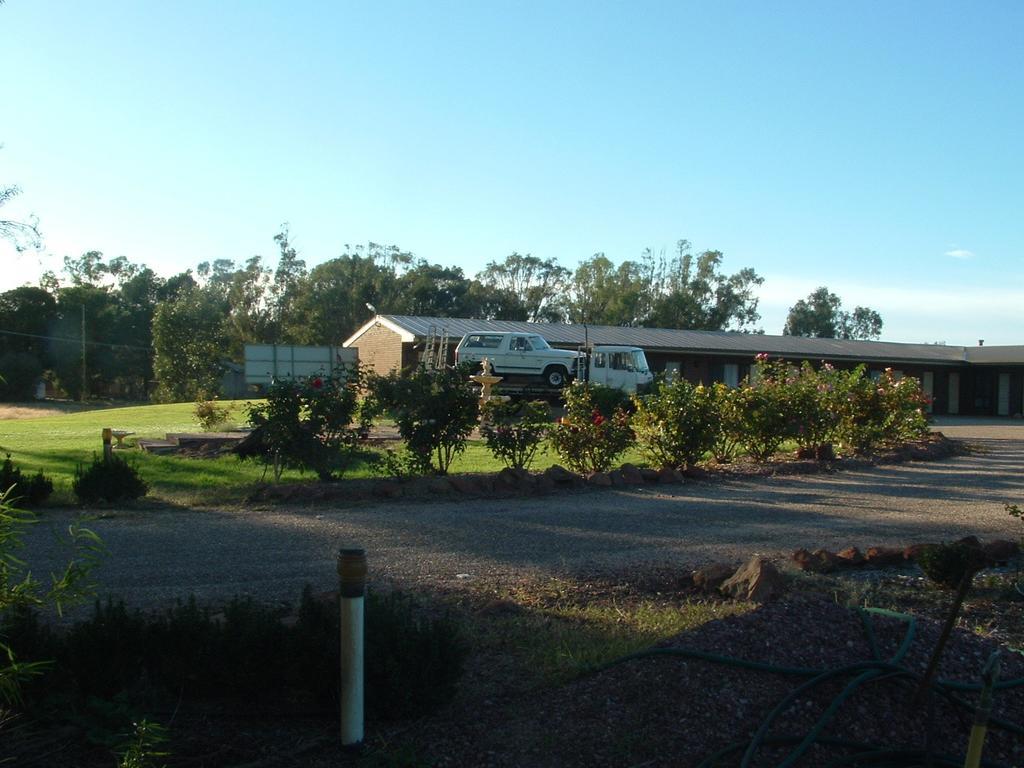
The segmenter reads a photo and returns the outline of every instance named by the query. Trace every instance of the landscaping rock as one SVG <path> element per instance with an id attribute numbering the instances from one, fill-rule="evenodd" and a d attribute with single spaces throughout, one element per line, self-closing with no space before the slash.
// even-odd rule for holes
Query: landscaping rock
<path id="1" fill-rule="evenodd" d="M 642 478 L 645 483 L 656 483 L 659 479 L 659 472 L 651 468 L 644 468 L 639 470 Z"/>
<path id="2" fill-rule="evenodd" d="M 494 485 L 496 489 L 504 491 L 516 491 L 520 489 L 522 482 L 514 469 L 506 467 L 493 476 Z"/>
<path id="3" fill-rule="evenodd" d="M 538 493 L 548 493 L 554 490 L 556 486 L 555 482 L 545 472 L 535 477 L 534 486 Z"/>
<path id="4" fill-rule="evenodd" d="M 586 479 L 588 484 L 601 487 L 610 487 L 613 483 L 612 479 L 608 473 L 600 472 L 592 472 Z"/>
<path id="5" fill-rule="evenodd" d="M 878 546 L 880 547 L 872 547 L 867 550 L 866 557 L 867 564 L 877 568 L 895 566 L 903 564 L 904 558 L 902 550 L 890 547 Z"/>
<path id="6" fill-rule="evenodd" d="M 561 466 L 556 464 L 548 468 L 543 474 L 550 479 L 557 485 L 566 485 L 574 483 L 578 478 L 578 476 Z"/>
<path id="7" fill-rule="evenodd" d="M 903 556 L 905 561 L 915 561 L 923 550 L 934 545 L 925 543 L 911 544 L 903 549 Z"/>
<path id="8" fill-rule="evenodd" d="M 802 548 L 795 551 L 792 556 L 794 563 L 802 570 L 818 573 L 828 573 L 845 564 L 837 555 L 825 549 L 817 549 L 812 553 Z"/>
<path id="9" fill-rule="evenodd" d="M 447 494 L 452 490 L 452 486 L 447 478 L 438 477 L 429 479 L 427 484 L 427 488 L 430 492 L 438 494 Z"/>
<path id="10" fill-rule="evenodd" d="M 993 540 L 983 545 L 983 551 L 986 561 L 991 564 L 995 564 L 1006 563 L 1016 557 L 1020 554 L 1020 546 L 1015 542 L 1007 540 Z"/>
<path id="11" fill-rule="evenodd" d="M 642 485 L 645 481 L 642 471 L 634 465 L 628 463 L 622 465 L 619 471 L 624 483 L 631 485 Z"/>
<path id="12" fill-rule="evenodd" d="M 376 483 L 373 490 L 375 496 L 386 498 L 397 498 L 403 495 L 403 489 L 398 483 L 391 481 L 384 480 Z"/>
<path id="13" fill-rule="evenodd" d="M 680 484 L 684 482 L 684 477 L 677 469 L 665 467 L 658 472 L 658 482 L 664 484 Z"/>
<path id="14" fill-rule="evenodd" d="M 982 548 L 982 543 L 977 536 L 970 535 L 960 539 L 955 543 L 978 549 Z"/>
<path id="15" fill-rule="evenodd" d="M 761 603 L 771 600 L 781 595 L 785 590 L 783 577 L 771 562 L 767 558 L 760 556 L 754 556 L 721 585 L 719 589 L 724 594 L 738 599 Z"/>
<path id="16" fill-rule="evenodd" d="M 450 485 L 458 492 L 467 495 L 480 495 L 484 492 L 479 482 L 474 477 L 462 475 L 456 475 L 448 478 Z"/>
<path id="17" fill-rule="evenodd" d="M 715 563 L 696 570 L 692 573 L 692 582 L 695 588 L 705 591 L 712 591 L 716 590 L 728 579 L 736 572 L 735 566 L 723 563 Z"/>
<path id="18" fill-rule="evenodd" d="M 842 561 L 842 565 L 849 567 L 855 567 L 865 564 L 865 558 L 862 552 L 856 547 L 849 547 L 837 553 L 837 558 Z"/>

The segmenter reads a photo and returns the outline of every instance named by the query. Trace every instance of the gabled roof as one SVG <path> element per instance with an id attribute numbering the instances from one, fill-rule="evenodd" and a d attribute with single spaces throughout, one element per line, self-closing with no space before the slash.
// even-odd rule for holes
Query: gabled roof
<path id="1" fill-rule="evenodd" d="M 588 344 L 628 345 L 652 350 L 748 357 L 761 353 L 814 360 L 818 359 L 894 363 L 901 362 L 952 365 L 974 362 L 976 353 L 981 353 L 978 362 L 1024 363 L 1024 346 L 966 348 L 961 346 L 865 341 L 756 334 L 722 331 L 706 331 L 553 323 L 543 323 L 418 316 L 380 315 L 367 323 L 345 342 L 343 346 L 350 346 L 364 333 L 378 323 L 401 335 L 403 342 L 425 339 L 433 329 L 438 333 L 445 329 L 453 341 L 471 332 L 512 332 L 541 334 L 552 345 L 573 347 Z"/>

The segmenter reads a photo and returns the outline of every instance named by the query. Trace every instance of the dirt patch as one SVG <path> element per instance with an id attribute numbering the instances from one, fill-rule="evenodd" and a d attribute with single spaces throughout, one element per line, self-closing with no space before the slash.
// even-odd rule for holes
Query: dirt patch
<path id="1" fill-rule="evenodd" d="M 35 402 L 0 404 L 0 420 L 16 420 L 40 418 L 87 411 L 144 404 L 146 403 L 120 402 L 102 402 L 78 403 L 67 401 L 43 401 Z"/>

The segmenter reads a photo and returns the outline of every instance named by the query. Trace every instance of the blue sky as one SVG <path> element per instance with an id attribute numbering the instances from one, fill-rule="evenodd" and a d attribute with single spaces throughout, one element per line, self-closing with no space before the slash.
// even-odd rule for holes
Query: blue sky
<path id="1" fill-rule="evenodd" d="M 272 236 L 286 220 L 302 255 L 312 264 L 340 254 L 345 243 L 392 242 L 432 262 L 460 265 L 469 274 L 517 249 L 572 266 L 600 250 L 617 262 L 688 237 L 697 249 L 721 249 L 729 272 L 751 265 L 766 278 L 761 290 L 762 327 L 780 333 L 788 307 L 819 285 L 882 312 L 886 340 L 1024 344 L 1024 151 L 1024 4 L 907 2 L 430 3 L 76 2 L 9 0 L 0 9 L 3 98 L 0 107 L 0 183 L 20 185 L 24 193 L 5 215 L 38 214 L 47 252 L 20 256 L 1 249 L 0 290 L 37 278 L 40 268 L 92 249 L 141 261 L 167 275 L 205 260 L 275 254 Z"/>

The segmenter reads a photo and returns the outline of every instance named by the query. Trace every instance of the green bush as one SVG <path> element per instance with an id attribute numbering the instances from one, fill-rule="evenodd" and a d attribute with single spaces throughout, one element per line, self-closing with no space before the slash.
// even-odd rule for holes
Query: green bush
<path id="1" fill-rule="evenodd" d="M 201 392 L 196 401 L 193 412 L 196 419 L 204 431 L 212 431 L 218 426 L 226 422 L 231 412 L 229 407 L 219 405 L 215 397 L 211 397 Z"/>
<path id="2" fill-rule="evenodd" d="M 594 394 L 595 386 L 577 382 L 565 389 L 566 415 L 551 431 L 550 439 L 561 459 L 574 471 L 584 473 L 607 471 L 619 456 L 629 448 L 634 438 L 627 413 L 620 408 L 607 417 L 596 405 Z"/>
<path id="3" fill-rule="evenodd" d="M 30 477 L 25 477 L 20 469 L 13 464 L 9 453 L 3 463 L 0 467 L 0 493 L 9 493 L 9 501 L 28 507 L 40 506 L 53 492 L 53 482 L 40 471 Z"/>
<path id="4" fill-rule="evenodd" d="M 971 576 L 980 569 L 983 561 L 982 555 L 978 548 L 960 542 L 927 546 L 919 553 L 916 559 L 918 564 L 929 579 L 938 585 L 948 589 L 955 589 L 959 587 L 964 578 Z"/>
<path id="5" fill-rule="evenodd" d="M 739 428 L 738 440 L 752 458 L 758 461 L 768 461 L 785 440 L 795 432 L 796 423 L 792 411 L 791 373 L 788 364 L 781 360 L 770 362 L 767 355 L 761 354 L 756 358 L 754 381 L 736 389 L 736 407 L 743 413 L 743 418 L 735 426 Z"/>
<path id="6" fill-rule="evenodd" d="M 296 621 L 285 624 L 282 608 L 263 606 L 247 599 L 235 599 L 217 614 L 191 600 L 159 615 L 128 610 L 121 604 L 97 604 L 93 616 L 58 636 L 39 624 L 31 610 L 6 615 L 0 629 L 16 651 L 28 659 L 53 658 L 57 663 L 24 688 L 29 708 L 60 702 L 65 709 L 84 706 L 87 701 L 125 702 L 125 718 L 152 701 L 206 702 L 248 713 L 253 706 L 276 712 L 333 715 L 338 707 L 340 667 L 338 602 L 316 600 L 308 586 L 303 592 Z M 383 597 L 370 593 L 365 600 L 365 663 L 367 715 L 374 719 L 399 719 L 435 711 L 453 698 L 468 650 L 458 625 L 447 616 L 430 617 L 411 598 L 395 593 Z"/>
<path id="7" fill-rule="evenodd" d="M 265 403 L 251 406 L 248 415 L 255 432 L 237 452 L 241 458 L 257 458 L 273 469 L 275 480 L 279 480 L 284 468 L 314 471 L 320 480 L 329 481 L 344 473 L 359 452 L 359 435 L 367 428 L 366 424 L 353 425 L 354 418 L 360 413 L 358 393 L 363 381 L 361 370 L 356 366 L 342 377 L 314 376 L 304 381 L 282 380 L 275 382 L 269 389 Z"/>
<path id="8" fill-rule="evenodd" d="M 543 442 L 552 428 L 550 406 L 544 401 L 527 402 L 523 401 L 504 402 L 495 400 L 486 403 L 483 409 L 481 431 L 487 446 L 494 456 L 504 462 L 506 466 L 514 468 L 528 468 L 538 450 L 543 450 Z"/>
<path id="9" fill-rule="evenodd" d="M 703 458 L 704 454 L 712 448 L 720 428 L 720 420 L 713 389 L 689 383 L 685 378 L 663 385 L 655 394 L 634 398 L 636 410 L 631 420 L 639 448 L 652 463 L 665 467 L 691 467 Z"/>
<path id="10" fill-rule="evenodd" d="M 428 371 L 422 367 L 407 375 L 394 374 L 373 379 L 370 386 L 378 409 L 389 411 L 393 416 L 417 469 L 423 473 L 434 472 L 442 475 L 446 474 L 454 458 L 465 450 L 468 437 L 476 426 L 479 414 L 478 398 L 469 385 L 469 365 Z"/>
<path id="11" fill-rule="evenodd" d="M 734 388 L 721 383 L 716 383 L 709 389 L 714 405 L 717 426 L 710 449 L 712 455 L 716 462 L 723 464 L 731 462 L 742 450 L 743 426 L 745 415 L 741 407 L 740 388 Z"/>
<path id="12" fill-rule="evenodd" d="M 80 503 L 91 504 L 103 501 L 112 502 L 136 499 L 145 495 L 148 490 L 148 485 L 140 476 L 135 466 L 127 461 L 115 455 L 106 460 L 94 455 L 92 463 L 84 468 L 80 465 L 76 468 L 75 479 L 72 486 L 74 492 Z"/>
<path id="13" fill-rule="evenodd" d="M 812 454 L 822 446 L 834 444 L 840 423 L 840 413 L 839 402 L 845 393 L 848 376 L 845 372 L 839 371 L 829 364 L 824 364 L 818 370 L 805 360 L 798 372 L 789 381 L 790 412 L 795 423 L 792 435 L 800 450 Z"/>

